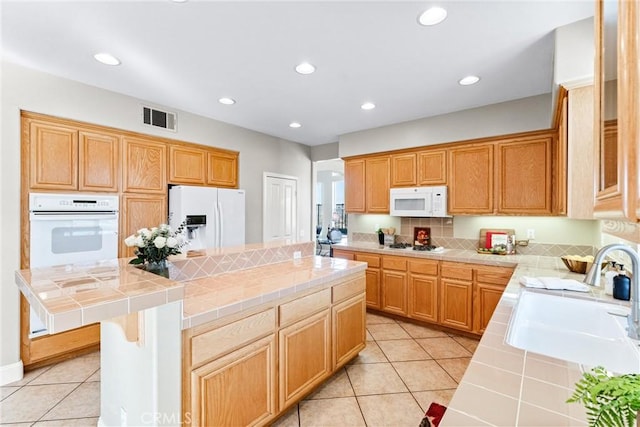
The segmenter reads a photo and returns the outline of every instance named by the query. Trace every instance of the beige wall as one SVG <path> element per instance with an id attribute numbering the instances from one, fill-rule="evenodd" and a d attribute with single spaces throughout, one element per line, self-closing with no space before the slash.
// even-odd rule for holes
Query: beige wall
<path id="1" fill-rule="evenodd" d="M 339 139 L 339 156 L 345 157 L 391 150 L 437 144 L 491 136 L 551 128 L 551 93 L 535 96 L 437 116 L 341 135 Z"/>
<path id="2" fill-rule="evenodd" d="M 178 131 L 174 133 L 141 124 L 141 100 L 3 62 L 1 70 L 2 96 L 1 100 L 0 193 L 0 223 L 2 239 L 0 246 L 0 306 L 1 312 L 0 335 L 0 368 L 19 361 L 19 296 L 12 273 L 19 267 L 20 231 L 20 137 L 19 118 L 21 109 L 137 132 L 240 151 L 240 187 L 246 190 L 246 238 L 248 242 L 260 242 L 262 234 L 262 189 L 263 171 L 298 177 L 298 233 L 302 240 L 309 240 L 311 235 L 311 164 L 309 147 L 189 113 L 178 111 Z"/>

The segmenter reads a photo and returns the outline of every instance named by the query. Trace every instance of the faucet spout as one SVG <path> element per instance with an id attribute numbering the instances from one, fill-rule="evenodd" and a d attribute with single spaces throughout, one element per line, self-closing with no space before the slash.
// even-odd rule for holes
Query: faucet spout
<path id="1" fill-rule="evenodd" d="M 611 244 L 603 247 L 598 251 L 591 267 L 586 276 L 584 282 L 590 285 L 598 286 L 600 281 L 600 267 L 606 255 L 612 251 L 619 250 L 628 254 L 631 259 L 632 265 L 632 273 L 630 295 L 631 314 L 628 317 L 628 333 L 629 337 L 636 340 L 640 338 L 640 269 L 639 271 L 640 259 L 638 253 L 628 246 L 623 244 Z"/>

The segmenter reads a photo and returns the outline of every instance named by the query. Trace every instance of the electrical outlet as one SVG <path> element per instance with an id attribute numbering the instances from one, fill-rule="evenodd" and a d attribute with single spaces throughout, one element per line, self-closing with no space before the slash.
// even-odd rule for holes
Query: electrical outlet
<path id="1" fill-rule="evenodd" d="M 535 239 L 535 229 L 527 229 L 527 239 Z"/>
<path id="2" fill-rule="evenodd" d="M 301 257 L 301 251 L 294 251 L 293 255 L 293 259 L 300 259 Z"/>

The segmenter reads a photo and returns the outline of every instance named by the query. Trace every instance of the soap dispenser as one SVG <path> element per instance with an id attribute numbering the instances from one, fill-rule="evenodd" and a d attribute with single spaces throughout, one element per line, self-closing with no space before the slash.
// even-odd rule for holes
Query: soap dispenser
<path id="1" fill-rule="evenodd" d="M 621 300 L 630 300 L 630 279 L 625 273 L 624 269 L 624 265 L 620 264 L 619 267 L 619 274 L 613 278 L 614 287 L 613 292 L 613 298 Z"/>

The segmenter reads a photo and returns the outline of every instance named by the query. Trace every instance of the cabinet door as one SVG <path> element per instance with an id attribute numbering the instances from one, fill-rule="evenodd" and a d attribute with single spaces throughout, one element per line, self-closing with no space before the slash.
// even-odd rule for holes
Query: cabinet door
<path id="1" fill-rule="evenodd" d="M 363 293 L 359 295 L 332 307 L 333 343 L 333 368 L 334 370 L 345 364 L 359 353 L 365 346 L 366 339 L 365 332 L 365 320 L 366 306 Z"/>
<path id="2" fill-rule="evenodd" d="M 276 370 L 275 339 L 272 335 L 209 363 L 191 372 L 191 413 L 190 426 L 243 426 L 264 424 L 276 414 L 276 384 L 274 376 Z"/>
<path id="3" fill-rule="evenodd" d="M 124 239 L 138 230 L 142 228 L 146 228 L 155 227 L 162 223 L 167 223 L 167 195 L 151 195 L 123 194 L 121 202 L 121 227 L 120 252 L 119 257 L 130 257 L 134 256 L 134 248 L 127 247 L 124 243 Z"/>
<path id="4" fill-rule="evenodd" d="M 504 291 L 504 286 L 482 283 L 476 283 L 474 291 L 474 303 L 473 316 L 474 332 L 480 333 L 484 332 Z"/>
<path id="5" fill-rule="evenodd" d="M 391 187 L 400 187 L 415 186 L 417 182 L 416 163 L 416 153 L 407 153 L 405 154 L 391 155 Z"/>
<path id="6" fill-rule="evenodd" d="M 27 127 L 29 134 L 30 188 L 35 189 L 68 190 L 78 190 L 78 133 L 76 129 L 62 125 L 46 123 L 37 121 L 27 120 Z"/>
<path id="7" fill-rule="evenodd" d="M 498 180 L 499 195 L 498 212 L 509 214 L 552 214 L 551 192 L 552 184 L 552 163 L 551 155 L 553 136 L 550 135 L 532 140 L 501 143 L 497 144 L 497 154 L 499 171 Z"/>
<path id="8" fill-rule="evenodd" d="M 349 213 L 364 213 L 366 208 L 365 197 L 366 197 L 365 174 L 365 159 L 354 159 L 352 160 L 346 160 L 344 164 L 345 184 L 345 211 Z"/>
<path id="9" fill-rule="evenodd" d="M 407 315 L 407 273 L 405 272 L 389 270 L 382 270 L 382 278 L 381 282 L 382 286 L 382 310 L 392 313 L 402 315 Z"/>
<path id="10" fill-rule="evenodd" d="M 448 192 L 449 201 L 448 214 L 473 214 L 494 213 L 494 171 L 493 144 L 487 144 L 465 148 L 454 148 L 449 151 Z"/>
<path id="11" fill-rule="evenodd" d="M 294 324 L 279 331 L 279 410 L 283 410 L 309 391 L 331 373 L 331 354 L 330 323 L 331 311 L 327 309 L 317 314 Z"/>
<path id="12" fill-rule="evenodd" d="M 367 157 L 365 170 L 366 172 L 366 213 L 389 213 L 390 193 L 390 182 L 389 178 L 390 172 L 390 161 L 389 156 L 368 158 Z"/>
<path id="13" fill-rule="evenodd" d="M 446 150 L 430 150 L 426 151 L 418 152 L 418 174 L 417 181 L 418 185 L 442 185 L 447 183 L 447 175 Z"/>
<path id="14" fill-rule="evenodd" d="M 441 278 L 441 290 L 440 295 L 441 299 L 440 310 L 440 324 L 461 330 L 472 331 L 472 282 L 446 278 Z"/>
<path id="15" fill-rule="evenodd" d="M 79 190 L 84 191 L 104 191 L 117 192 L 119 188 L 119 167 L 120 137 L 114 134 L 79 131 Z"/>
<path id="16" fill-rule="evenodd" d="M 218 187 L 237 188 L 238 186 L 238 154 L 227 153 L 216 151 L 212 151 L 208 153 L 207 168 L 207 184 Z"/>
<path id="17" fill-rule="evenodd" d="M 167 194 L 166 151 L 166 144 L 140 139 L 125 137 L 123 144 L 123 192 L 130 192 Z"/>
<path id="18" fill-rule="evenodd" d="M 169 168 L 169 182 L 173 184 L 189 184 L 204 185 L 206 180 L 206 169 L 207 153 L 203 150 L 196 148 L 188 147 L 177 145 L 170 145 L 169 150 L 169 157 L 170 161 Z"/>
<path id="19" fill-rule="evenodd" d="M 430 322 L 438 322 L 438 278 L 435 276 L 427 276 L 419 274 L 409 273 L 409 306 L 408 313 L 409 317 Z"/>
<path id="20" fill-rule="evenodd" d="M 366 283 L 366 306 L 376 309 L 381 309 L 381 299 L 380 276 L 380 270 L 373 268 L 369 268 L 365 271 Z"/>

